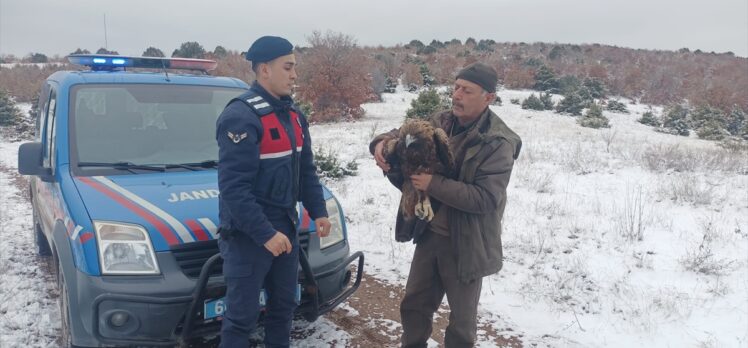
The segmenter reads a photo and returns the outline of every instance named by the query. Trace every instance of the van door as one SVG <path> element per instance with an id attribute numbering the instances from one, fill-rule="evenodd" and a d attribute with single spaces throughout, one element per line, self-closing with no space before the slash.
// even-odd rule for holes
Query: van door
<path id="1" fill-rule="evenodd" d="M 48 95 L 40 97 L 40 99 L 46 97 L 46 103 L 44 103 L 44 107 L 40 112 L 40 131 L 38 135 L 42 144 L 43 157 L 42 162 L 43 167 L 50 168 L 53 175 L 56 173 L 55 165 L 56 161 L 55 159 L 56 117 L 55 118 L 57 105 L 56 100 L 56 88 L 47 82 L 44 89 L 48 91 Z M 57 184 L 53 182 L 43 182 L 37 178 L 36 183 L 35 201 L 39 214 L 40 222 L 44 231 L 51 233 L 53 226 L 55 217 L 54 210 L 55 203 L 54 196 L 54 190 Z"/>

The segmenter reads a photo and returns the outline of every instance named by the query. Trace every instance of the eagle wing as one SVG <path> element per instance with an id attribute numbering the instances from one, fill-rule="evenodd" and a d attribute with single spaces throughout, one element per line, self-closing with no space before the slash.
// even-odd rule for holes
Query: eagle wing
<path id="1" fill-rule="evenodd" d="M 443 172 L 442 174 L 451 177 L 455 168 L 454 156 L 449 147 L 449 139 L 447 135 L 444 130 L 440 128 L 435 128 L 433 139 L 437 156 L 443 168 Z"/>

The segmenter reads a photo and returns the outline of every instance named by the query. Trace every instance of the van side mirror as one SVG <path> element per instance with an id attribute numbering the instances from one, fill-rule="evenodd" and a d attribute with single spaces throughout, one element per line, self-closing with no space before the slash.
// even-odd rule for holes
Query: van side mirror
<path id="1" fill-rule="evenodd" d="M 42 181 L 49 182 L 54 180 L 51 169 L 42 167 L 42 163 L 43 153 L 42 144 L 38 142 L 33 142 L 31 143 L 24 143 L 19 147 L 18 156 L 18 172 L 23 175 L 30 175 L 39 176 Z"/>

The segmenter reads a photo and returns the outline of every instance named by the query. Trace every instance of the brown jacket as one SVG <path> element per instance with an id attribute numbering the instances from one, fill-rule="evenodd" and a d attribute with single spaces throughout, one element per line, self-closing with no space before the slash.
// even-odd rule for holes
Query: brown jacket
<path id="1" fill-rule="evenodd" d="M 456 156 L 461 157 L 459 152 L 464 151 L 464 160 L 457 164 L 460 170 L 453 179 L 435 175 L 427 190 L 429 196 L 441 202 L 440 213 L 447 213 L 452 243 L 458 257 L 457 264 L 460 280 L 466 282 L 498 272 L 502 267 L 501 221 L 506 203 L 506 191 L 515 159 L 518 157 L 521 147 L 521 139 L 493 112 L 487 108 L 473 127 L 468 130 L 467 138 L 463 149 L 457 149 Z M 416 244 L 427 223 L 417 219 L 407 221 L 402 218 L 402 214 L 398 212 L 395 232 L 397 241 L 406 241 L 414 237 Z M 432 125 L 442 128 L 449 134 L 454 120 L 451 110 L 433 115 L 430 121 Z M 391 170 L 387 177 L 396 187 L 400 187 L 404 179 L 397 170 Z M 386 137 L 397 137 L 397 129 L 376 137 L 369 146 L 372 153 L 377 143 Z"/>

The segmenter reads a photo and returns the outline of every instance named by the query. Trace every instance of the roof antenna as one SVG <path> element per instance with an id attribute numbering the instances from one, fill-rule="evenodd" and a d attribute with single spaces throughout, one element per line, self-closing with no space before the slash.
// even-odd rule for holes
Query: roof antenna
<path id="1" fill-rule="evenodd" d="M 169 77 L 168 72 L 165 65 L 165 61 L 162 57 L 160 60 L 161 62 L 162 68 L 166 76 L 166 81 L 169 82 L 171 82 L 170 81 Z"/>
<path id="2" fill-rule="evenodd" d="M 106 19 L 106 15 L 104 12 L 104 26 L 105 44 L 105 50 L 109 51 L 108 50 L 108 45 L 107 32 Z"/>

